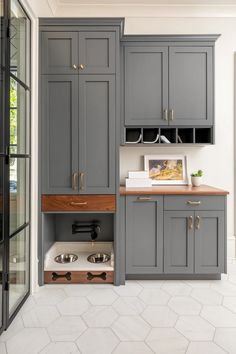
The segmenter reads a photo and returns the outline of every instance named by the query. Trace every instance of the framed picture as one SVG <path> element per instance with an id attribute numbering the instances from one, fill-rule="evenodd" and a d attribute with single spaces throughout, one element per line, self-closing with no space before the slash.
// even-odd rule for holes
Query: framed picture
<path id="1" fill-rule="evenodd" d="M 187 164 L 187 157 L 182 155 L 144 155 L 144 166 L 145 170 L 149 172 L 149 176 L 152 180 L 153 185 L 188 185 Z"/>

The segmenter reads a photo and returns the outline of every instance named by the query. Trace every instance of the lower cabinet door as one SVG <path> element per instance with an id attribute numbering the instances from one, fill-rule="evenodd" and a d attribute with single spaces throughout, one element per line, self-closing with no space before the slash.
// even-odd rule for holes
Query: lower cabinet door
<path id="1" fill-rule="evenodd" d="M 163 196 L 128 196 L 126 199 L 126 274 L 154 274 L 163 272 Z"/>
<path id="2" fill-rule="evenodd" d="M 194 269 L 194 212 L 190 211 L 165 211 L 164 222 L 164 273 L 171 274 L 176 274 L 193 273 Z"/>
<path id="3" fill-rule="evenodd" d="M 224 211 L 199 211 L 195 213 L 195 273 L 219 273 L 224 272 L 224 249 L 225 245 L 224 241 L 225 237 L 224 216 Z"/>

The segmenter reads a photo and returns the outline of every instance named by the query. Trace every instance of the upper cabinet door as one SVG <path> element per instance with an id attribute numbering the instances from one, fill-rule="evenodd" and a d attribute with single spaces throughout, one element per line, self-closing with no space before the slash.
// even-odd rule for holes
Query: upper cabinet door
<path id="1" fill-rule="evenodd" d="M 195 214 L 195 273 L 204 273 L 208 274 L 213 273 L 220 273 L 225 271 L 224 266 L 224 248 L 226 247 L 225 242 L 224 211 L 196 211 Z"/>
<path id="2" fill-rule="evenodd" d="M 41 134 L 42 148 L 42 158 L 41 156 L 43 174 L 42 189 L 43 194 L 67 194 L 78 193 L 78 181 L 77 177 L 78 167 L 78 77 L 71 75 L 44 75 L 42 81 L 42 111 L 41 115 L 42 119 L 42 130 Z"/>
<path id="3" fill-rule="evenodd" d="M 42 32 L 42 74 L 78 74 L 78 32 Z"/>
<path id="4" fill-rule="evenodd" d="M 79 59 L 78 66 L 80 74 L 115 74 L 116 70 L 116 59 L 115 55 L 116 51 L 116 36 L 115 32 L 91 32 L 79 32 Z"/>
<path id="5" fill-rule="evenodd" d="M 125 126 L 140 125 L 164 125 L 168 124 L 167 109 L 168 111 L 168 47 L 154 47 L 129 46 L 125 48 L 125 102 L 124 112 L 125 116 Z"/>
<path id="6" fill-rule="evenodd" d="M 169 125 L 212 125 L 213 123 L 213 68 L 213 57 L 212 48 L 208 47 L 170 47 L 169 50 Z"/>
<path id="7" fill-rule="evenodd" d="M 107 194 L 115 192 L 115 147 L 116 143 L 115 132 L 115 77 L 112 75 L 81 75 L 79 81 L 79 144 L 80 148 L 79 181 L 79 193 L 96 194 Z"/>

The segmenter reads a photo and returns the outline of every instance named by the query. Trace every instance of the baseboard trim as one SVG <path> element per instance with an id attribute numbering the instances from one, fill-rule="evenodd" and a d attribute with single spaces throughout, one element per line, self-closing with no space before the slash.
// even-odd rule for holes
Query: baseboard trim
<path id="1" fill-rule="evenodd" d="M 126 280 L 221 280 L 221 274 L 134 274 L 136 275 L 127 274 L 126 276 Z"/>

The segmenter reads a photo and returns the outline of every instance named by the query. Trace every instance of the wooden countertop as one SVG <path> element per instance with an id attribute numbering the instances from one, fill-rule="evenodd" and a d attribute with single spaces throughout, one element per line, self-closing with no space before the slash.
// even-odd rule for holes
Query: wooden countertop
<path id="1" fill-rule="evenodd" d="M 229 192 L 224 190 L 206 185 L 202 185 L 199 187 L 192 187 L 191 185 L 183 186 L 171 186 L 167 185 L 169 186 L 158 186 L 147 188 L 126 188 L 125 186 L 121 186 L 120 189 L 120 195 L 155 195 L 153 194 L 160 195 L 225 195 L 229 194 Z"/>

